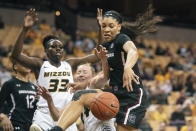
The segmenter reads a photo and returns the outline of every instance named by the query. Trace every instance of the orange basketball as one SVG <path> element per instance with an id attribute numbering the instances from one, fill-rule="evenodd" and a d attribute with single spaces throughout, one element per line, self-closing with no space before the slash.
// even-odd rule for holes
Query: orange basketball
<path id="1" fill-rule="evenodd" d="M 117 114 L 119 110 L 119 102 L 116 96 L 111 93 L 107 92 L 103 92 L 99 94 L 92 100 L 92 101 L 90 105 L 90 109 L 94 116 L 100 120 L 108 120 L 115 117 Z"/>

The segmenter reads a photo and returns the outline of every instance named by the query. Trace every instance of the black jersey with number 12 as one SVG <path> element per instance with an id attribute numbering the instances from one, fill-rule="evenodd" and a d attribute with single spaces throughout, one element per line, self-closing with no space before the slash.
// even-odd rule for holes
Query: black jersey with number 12
<path id="1" fill-rule="evenodd" d="M 8 116 L 12 122 L 13 121 L 14 121 L 27 124 L 28 122 L 29 124 L 33 121 L 32 120 L 36 107 L 36 103 L 37 101 L 35 97 L 37 89 L 37 86 L 36 86 L 30 82 L 25 82 L 20 80 L 16 78 L 13 78 L 8 81 L 4 83 L 1 89 L 0 94 L 0 105 L 1 107 L 6 100 L 8 107 Z"/>

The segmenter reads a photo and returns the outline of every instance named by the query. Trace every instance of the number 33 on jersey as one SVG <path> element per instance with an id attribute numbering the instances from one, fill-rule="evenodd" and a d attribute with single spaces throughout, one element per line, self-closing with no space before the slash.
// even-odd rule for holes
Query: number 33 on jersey
<path id="1" fill-rule="evenodd" d="M 60 100 L 62 102 L 61 100 L 67 99 L 65 93 L 67 93 L 66 90 L 66 84 L 70 82 L 73 83 L 73 78 L 71 66 L 65 61 L 61 61 L 61 65 L 58 67 L 56 67 L 52 65 L 47 61 L 45 61 L 42 66 L 40 70 L 40 73 L 38 79 L 38 85 L 44 87 L 49 90 L 55 103 L 55 100 L 58 104 Z M 41 103 L 46 103 L 41 101 L 45 101 L 41 99 L 40 100 L 38 104 L 39 106 L 39 103 L 43 106 Z"/>

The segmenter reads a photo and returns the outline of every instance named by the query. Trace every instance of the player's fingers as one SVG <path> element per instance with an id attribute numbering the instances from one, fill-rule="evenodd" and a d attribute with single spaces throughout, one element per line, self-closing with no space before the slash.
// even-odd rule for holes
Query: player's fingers
<path id="1" fill-rule="evenodd" d="M 4 130 L 5 131 L 9 131 L 9 126 L 10 125 L 6 124 Z"/>
<path id="2" fill-rule="evenodd" d="M 68 89 L 67 90 L 71 87 L 69 83 L 64 87 Z"/>
<path id="3" fill-rule="evenodd" d="M 129 92 L 129 90 L 128 79 L 126 77 L 125 85 L 128 92 Z"/>
<path id="4" fill-rule="evenodd" d="M 45 87 L 42 86 L 39 88 L 43 91 L 47 91 Z"/>
<path id="5" fill-rule="evenodd" d="M 130 91 L 129 84 L 127 80 L 126 82 L 126 88 L 129 93 Z"/>
<path id="6" fill-rule="evenodd" d="M 37 90 L 36 94 L 37 93 L 38 95 L 41 91 L 42 90 Z"/>
<path id="7" fill-rule="evenodd" d="M 13 128 L 11 123 L 7 126 L 9 126 L 9 131 L 13 131 Z"/>
<path id="8" fill-rule="evenodd" d="M 40 90 L 38 93 L 37 91 L 37 95 L 40 95 L 38 96 L 42 95 L 42 93 Z"/>
<path id="9" fill-rule="evenodd" d="M 126 85 L 126 78 L 123 74 L 123 89 Z"/>
<path id="10" fill-rule="evenodd" d="M 41 88 L 43 89 L 43 92 L 47 92 L 48 91 L 45 87 Z"/>
<path id="11" fill-rule="evenodd" d="M 100 16 L 100 8 L 98 8 L 98 16 Z"/>
<path id="12" fill-rule="evenodd" d="M 100 51 L 102 51 L 103 47 L 104 46 L 100 45 L 99 46 Z"/>
<path id="13" fill-rule="evenodd" d="M 132 93 L 133 89 L 132 84 L 130 84 L 129 87 L 129 88 Z"/>
<path id="14" fill-rule="evenodd" d="M 104 54 L 105 53 L 107 53 L 107 51 L 105 47 L 103 49 Z"/>
<path id="15" fill-rule="evenodd" d="M 6 125 L 3 125 L 2 129 L 3 127 L 3 131 L 6 131 Z"/>
<path id="16" fill-rule="evenodd" d="M 3 131 L 7 131 L 7 130 L 6 126 L 3 126 Z"/>
<path id="17" fill-rule="evenodd" d="M 128 82 L 129 83 L 129 87 L 130 91 L 133 91 L 132 82 L 132 80 L 130 78 Z"/>
<path id="18" fill-rule="evenodd" d="M 97 8 L 97 15 L 98 17 L 99 8 Z"/>
<path id="19" fill-rule="evenodd" d="M 94 48 L 95 51 L 98 55 L 99 51 L 96 49 L 98 48 Z"/>
<path id="20" fill-rule="evenodd" d="M 101 45 L 98 46 L 101 48 L 103 48 L 103 46 Z"/>
<path id="21" fill-rule="evenodd" d="M 140 84 L 139 77 L 140 76 L 135 75 L 135 76 L 137 80 L 137 84 Z"/>
<path id="22" fill-rule="evenodd" d="M 37 94 L 39 95 L 42 91 L 40 88 L 38 89 L 37 90 Z"/>
<path id="23" fill-rule="evenodd" d="M 44 87 L 40 86 L 40 91 L 43 92 L 44 91 Z"/>
<path id="24" fill-rule="evenodd" d="M 133 81 L 137 84 L 139 84 L 139 77 L 138 76 L 134 74 L 132 78 Z"/>

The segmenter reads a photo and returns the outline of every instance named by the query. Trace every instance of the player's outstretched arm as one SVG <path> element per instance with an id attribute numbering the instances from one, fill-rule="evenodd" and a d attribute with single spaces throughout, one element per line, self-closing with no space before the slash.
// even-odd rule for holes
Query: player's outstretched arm
<path id="1" fill-rule="evenodd" d="M 128 41 L 123 45 L 123 49 L 127 52 L 127 57 L 126 62 L 124 67 L 123 82 L 123 87 L 127 87 L 126 88 L 128 92 L 133 91 L 132 84 L 132 80 L 137 84 L 139 84 L 139 78 L 134 72 L 132 69 L 133 67 L 136 63 L 138 59 L 138 54 L 137 49 L 132 41 Z"/>
<path id="2" fill-rule="evenodd" d="M 95 55 L 97 54 L 90 54 L 92 55 L 88 55 L 83 57 L 76 58 L 72 58 L 65 60 L 73 67 L 71 68 L 76 68 L 77 66 L 81 64 L 88 63 L 94 64 L 98 62 L 99 62 L 99 58 Z"/>
<path id="3" fill-rule="evenodd" d="M 99 29 L 98 35 L 99 33 L 98 40 L 97 48 L 100 48 L 98 46 L 102 44 L 104 42 L 103 38 L 102 29 L 102 22 L 103 18 L 102 13 L 102 9 L 98 8 L 97 9 L 97 21 Z"/>
<path id="4" fill-rule="evenodd" d="M 41 59 L 33 57 L 31 57 L 24 55 L 21 53 L 22 51 L 24 40 L 26 35 L 29 30 L 35 23 L 38 19 L 37 17 L 37 13 L 36 13 L 35 9 L 30 9 L 26 14 L 24 20 L 24 25 L 22 29 L 16 42 L 11 55 L 12 59 L 18 62 L 22 65 L 33 70 L 40 69 L 42 63 Z"/>
<path id="5" fill-rule="evenodd" d="M 99 52 L 96 48 L 95 51 L 99 59 L 101 60 L 102 64 L 102 69 L 103 71 L 98 74 L 98 75 L 91 79 L 90 86 L 90 88 L 95 88 L 95 89 L 104 87 L 107 82 L 109 79 L 109 67 L 107 59 L 107 51 L 105 47 L 104 49 L 104 47 L 100 45 L 99 47 L 100 51 Z"/>
<path id="6" fill-rule="evenodd" d="M 52 97 L 47 89 L 43 87 L 38 87 L 37 95 L 42 96 L 47 102 L 49 109 L 51 115 L 54 121 L 57 121 L 59 118 L 62 112 L 57 109 L 54 104 Z"/>
<path id="7" fill-rule="evenodd" d="M 96 53 L 95 54 L 84 56 L 86 57 L 76 58 L 72 58 L 65 60 L 70 63 L 73 68 L 75 68 L 79 65 L 83 63 L 90 63 L 94 64 L 98 62 L 99 60 Z M 102 9 L 97 8 L 97 21 L 99 29 L 99 35 L 98 42 L 96 48 L 100 48 L 98 46 L 102 44 L 103 43 L 102 24 Z"/>

